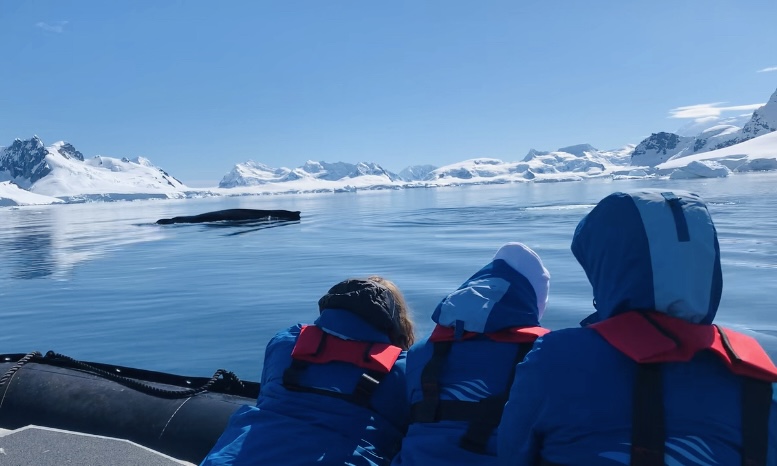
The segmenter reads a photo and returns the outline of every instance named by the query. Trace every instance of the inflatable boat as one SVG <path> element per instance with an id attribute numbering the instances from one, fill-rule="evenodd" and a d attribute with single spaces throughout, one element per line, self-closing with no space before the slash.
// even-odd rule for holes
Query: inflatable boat
<path id="1" fill-rule="evenodd" d="M 198 464 L 205 457 L 224 429 L 231 414 L 241 405 L 254 404 L 259 392 L 259 383 L 240 380 L 231 372 L 219 368 L 211 378 L 184 376 L 92 362 L 79 361 L 50 351 L 44 355 L 37 353 L 0 355 L 0 430 L 4 430 L 0 440 L 0 453 L 15 464 L 50 464 L 39 457 L 27 458 L 23 455 L 41 455 L 44 450 L 54 459 L 51 463 L 96 464 L 96 453 L 114 458 L 111 464 Z M 145 455 L 159 453 L 157 460 L 150 461 Z"/>

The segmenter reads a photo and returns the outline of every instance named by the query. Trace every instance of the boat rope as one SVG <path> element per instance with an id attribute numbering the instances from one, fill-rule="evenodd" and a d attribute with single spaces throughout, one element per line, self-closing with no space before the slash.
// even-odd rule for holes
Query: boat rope
<path id="1" fill-rule="evenodd" d="M 41 353 L 37 351 L 34 351 L 27 354 L 14 364 L 0 379 L 0 387 L 4 385 L 21 367 L 34 357 L 40 357 Z"/>
<path id="2" fill-rule="evenodd" d="M 95 367 L 89 364 L 49 350 L 43 358 L 45 363 L 46 358 L 53 361 L 65 361 L 69 364 L 84 371 L 106 378 L 144 393 L 165 398 L 187 398 L 209 390 L 215 384 L 221 381 L 238 384 L 242 387 L 243 383 L 233 372 L 222 369 L 218 369 L 210 379 L 200 387 L 177 390 L 171 390 L 165 389 Z M 0 378 L 0 386 L 6 383 L 22 366 L 35 357 L 41 357 L 41 353 L 36 351 L 24 356 Z"/>

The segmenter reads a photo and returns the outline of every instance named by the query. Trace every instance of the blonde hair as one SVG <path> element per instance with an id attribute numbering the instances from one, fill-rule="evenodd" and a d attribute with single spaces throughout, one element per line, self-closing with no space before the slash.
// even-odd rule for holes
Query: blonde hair
<path id="1" fill-rule="evenodd" d="M 415 341 L 414 324 L 410 315 L 410 310 L 403 295 L 397 285 L 393 282 L 380 276 L 374 275 L 367 277 L 368 280 L 379 284 L 389 290 L 393 296 L 395 304 L 395 310 L 398 314 L 399 333 L 390 335 L 391 343 L 405 350 L 409 349 Z"/>

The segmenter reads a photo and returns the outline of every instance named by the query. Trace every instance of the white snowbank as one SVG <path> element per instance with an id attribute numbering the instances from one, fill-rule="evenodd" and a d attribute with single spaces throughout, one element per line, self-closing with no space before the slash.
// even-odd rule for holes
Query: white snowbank
<path id="1" fill-rule="evenodd" d="M 33 193 L 20 188 L 15 184 L 9 181 L 4 182 L 0 182 L 0 206 L 6 207 L 11 206 L 36 205 L 41 205 L 59 203 L 63 203 L 63 201 L 57 198 Z"/>

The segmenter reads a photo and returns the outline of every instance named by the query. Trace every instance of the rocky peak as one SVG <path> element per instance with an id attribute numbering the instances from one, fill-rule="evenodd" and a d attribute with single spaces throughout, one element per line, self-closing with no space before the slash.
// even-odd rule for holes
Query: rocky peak
<path id="1" fill-rule="evenodd" d="M 668 160 L 675 155 L 686 149 L 692 144 L 695 138 L 691 137 L 683 137 L 673 133 L 662 132 L 652 134 L 637 145 L 631 157 L 631 164 L 637 166 L 644 166 L 642 165 L 654 166 Z"/>
<path id="2" fill-rule="evenodd" d="M 62 156 L 66 158 L 79 160 L 80 161 L 84 161 L 84 156 L 80 151 L 76 150 L 74 146 L 71 144 L 63 141 L 55 144 L 54 146 Z"/>
<path id="3" fill-rule="evenodd" d="M 768 102 L 763 106 L 755 110 L 750 120 L 742 129 L 743 140 L 749 139 L 775 131 L 777 131 L 777 89 L 772 95 Z"/>
<path id="4" fill-rule="evenodd" d="M 25 140 L 16 139 L 11 146 L 7 147 L 0 152 L 0 171 L 5 171 L 9 173 L 12 178 L 29 180 L 30 185 L 51 172 L 50 166 L 46 163 L 45 159 L 48 153 L 43 143 L 37 136 L 33 136 L 31 139 Z"/>

